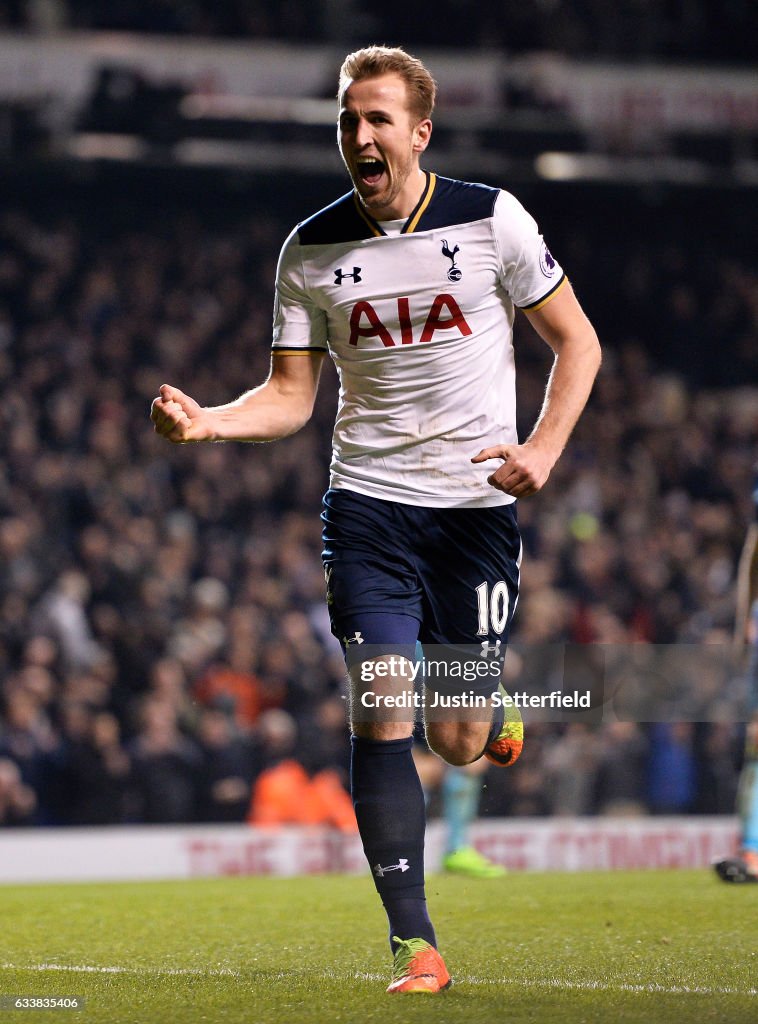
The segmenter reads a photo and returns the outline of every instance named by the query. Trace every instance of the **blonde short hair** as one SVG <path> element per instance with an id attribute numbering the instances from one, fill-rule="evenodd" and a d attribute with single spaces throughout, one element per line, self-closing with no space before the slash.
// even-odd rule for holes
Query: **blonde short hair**
<path id="1" fill-rule="evenodd" d="M 420 120 L 428 119 L 433 111 L 436 95 L 436 82 L 422 62 L 406 52 L 400 47 L 390 47 L 373 45 L 350 53 L 343 62 L 339 77 L 338 98 L 341 102 L 344 92 L 350 81 L 372 78 L 387 74 L 396 74 L 406 83 L 408 99 L 408 107 L 411 113 Z"/>

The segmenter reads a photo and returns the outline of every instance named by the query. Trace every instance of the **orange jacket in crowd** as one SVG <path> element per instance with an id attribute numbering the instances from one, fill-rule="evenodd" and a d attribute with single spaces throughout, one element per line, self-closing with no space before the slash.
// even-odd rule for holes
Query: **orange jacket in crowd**
<path id="1" fill-rule="evenodd" d="M 357 824 L 351 800 L 335 770 L 325 769 L 310 777 L 300 763 L 293 759 L 288 759 L 262 772 L 253 787 L 252 798 L 247 820 L 251 824 L 259 826 L 274 826 L 288 824 L 315 825 L 329 825 L 347 832 L 357 832 Z"/>

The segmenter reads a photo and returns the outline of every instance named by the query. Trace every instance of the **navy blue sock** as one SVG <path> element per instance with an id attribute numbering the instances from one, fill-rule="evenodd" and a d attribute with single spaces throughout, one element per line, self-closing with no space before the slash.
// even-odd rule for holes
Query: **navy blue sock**
<path id="1" fill-rule="evenodd" d="M 425 805 L 423 792 L 412 756 L 412 738 L 387 741 L 377 741 L 352 736 L 351 789 L 360 835 L 376 887 L 389 919 L 391 945 L 394 951 L 393 935 L 403 939 L 421 937 L 436 946 L 435 933 L 427 912 L 424 883 L 424 862 Z"/>

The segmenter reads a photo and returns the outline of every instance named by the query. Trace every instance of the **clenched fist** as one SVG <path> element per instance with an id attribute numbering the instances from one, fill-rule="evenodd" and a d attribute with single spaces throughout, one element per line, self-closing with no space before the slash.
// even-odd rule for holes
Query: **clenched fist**
<path id="1" fill-rule="evenodd" d="M 151 418 L 156 432 L 170 441 L 181 444 L 185 443 L 212 440 L 215 436 L 211 414 L 194 400 L 175 387 L 163 384 L 160 389 L 159 397 L 154 400 L 151 407 Z"/>

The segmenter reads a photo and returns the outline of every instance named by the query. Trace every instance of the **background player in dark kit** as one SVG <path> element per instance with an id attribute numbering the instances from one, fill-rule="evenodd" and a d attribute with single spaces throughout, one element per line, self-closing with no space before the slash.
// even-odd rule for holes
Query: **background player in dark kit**
<path id="1" fill-rule="evenodd" d="M 415 643 L 505 644 L 517 594 L 520 552 L 513 501 L 536 493 L 545 483 L 586 402 L 601 360 L 597 337 L 531 217 L 508 192 L 437 177 L 419 166 L 431 137 L 435 84 L 424 65 L 401 50 L 372 46 L 346 57 L 339 80 L 339 146 L 354 189 L 297 227 L 284 244 L 278 270 L 271 372 L 265 383 L 228 404 L 207 409 L 173 386 L 163 384 L 151 410 L 156 431 L 171 441 L 270 441 L 296 432 L 311 415 L 324 353 L 328 350 L 338 369 L 341 387 L 329 488 L 324 501 L 325 558 L 333 629 L 347 649 L 363 641 L 382 654 L 411 649 Z M 395 959 L 389 992 L 440 992 L 450 981 L 426 908 L 423 871 L 424 801 L 411 753 L 412 715 L 364 722 L 353 716 L 352 793 L 364 849 L 388 916 Z M 485 754 L 500 764 L 514 761 L 521 748 L 520 723 L 505 722 L 501 708 L 490 722 L 458 718 L 426 722 L 429 746 L 451 764 L 467 764 Z M 512 321 L 518 306 L 556 354 L 540 414 L 531 435 L 520 445 L 516 433 Z"/>

